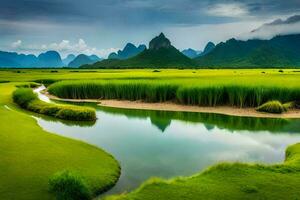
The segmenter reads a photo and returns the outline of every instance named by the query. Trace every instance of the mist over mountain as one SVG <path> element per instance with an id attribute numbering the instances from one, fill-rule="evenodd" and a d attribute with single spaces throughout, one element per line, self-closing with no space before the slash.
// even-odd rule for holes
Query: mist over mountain
<path id="1" fill-rule="evenodd" d="M 259 27 L 246 34 L 243 34 L 238 38 L 242 40 L 251 39 L 271 39 L 276 36 L 281 35 L 283 35 L 300 34 L 300 15 L 295 15 L 291 16 L 286 19 L 278 19 L 271 21 L 273 22 L 266 23 Z"/>
<path id="2" fill-rule="evenodd" d="M 122 60 L 130 58 L 135 56 L 140 53 L 146 49 L 146 46 L 144 45 L 139 45 L 137 48 L 134 44 L 130 43 L 127 43 L 123 50 L 119 50 L 116 54 L 115 52 L 111 53 L 108 57 L 108 59 L 118 59 Z"/>

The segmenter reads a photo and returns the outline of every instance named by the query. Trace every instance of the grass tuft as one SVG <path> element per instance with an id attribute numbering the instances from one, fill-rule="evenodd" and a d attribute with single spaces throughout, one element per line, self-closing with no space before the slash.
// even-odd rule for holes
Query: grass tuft
<path id="1" fill-rule="evenodd" d="M 266 103 L 265 103 L 257 108 L 256 110 L 260 112 L 264 112 L 271 113 L 280 114 L 286 111 L 286 109 L 282 104 L 281 102 L 277 101 L 270 101 Z"/>
<path id="2" fill-rule="evenodd" d="M 63 171 L 57 173 L 50 178 L 49 183 L 50 188 L 50 192 L 54 193 L 57 199 L 60 200 L 90 200 L 91 198 L 91 193 L 89 190 L 87 185 L 82 177 L 76 173 L 69 171 Z"/>
<path id="3" fill-rule="evenodd" d="M 283 106 L 286 111 L 290 109 L 295 109 L 296 107 L 296 103 L 294 102 L 286 102 L 288 103 L 284 103 Z"/>

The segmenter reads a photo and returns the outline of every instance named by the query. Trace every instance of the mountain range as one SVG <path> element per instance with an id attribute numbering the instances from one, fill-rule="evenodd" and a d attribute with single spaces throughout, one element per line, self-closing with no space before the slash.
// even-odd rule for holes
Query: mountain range
<path id="1" fill-rule="evenodd" d="M 64 66 L 64 65 L 58 52 L 54 51 L 48 51 L 44 53 L 41 53 L 37 58 L 35 55 L 29 54 L 29 55 L 14 53 L 16 52 L 8 52 L 0 51 L 0 67 L 51 67 L 60 67 Z"/>
<path id="2" fill-rule="evenodd" d="M 15 52 L 10 52 L 0 51 L 0 69 L 1 67 L 12 68 L 55 68 L 69 66 L 70 62 L 71 63 L 70 67 L 78 67 L 81 65 L 88 64 L 92 64 L 96 62 L 101 60 L 98 56 L 94 55 L 89 56 L 82 54 L 81 54 L 76 57 L 76 56 L 72 54 L 68 55 L 65 59 L 62 59 L 59 53 L 55 51 L 48 51 L 37 56 L 36 56 L 32 54 L 27 55 L 25 54 L 19 54 Z"/>
<path id="3" fill-rule="evenodd" d="M 181 53 L 188 57 L 192 59 L 197 57 L 203 52 L 201 51 L 195 50 L 191 48 L 187 48 L 189 49 L 183 49 L 185 50 L 181 51 Z"/>
<path id="4" fill-rule="evenodd" d="M 103 60 L 95 55 L 88 56 L 83 54 L 76 56 L 71 54 L 62 60 L 60 54 L 55 51 L 48 51 L 37 56 L 30 54 L 29 55 L 0 51 L 0 67 L 5 67 L 12 68 L 16 67 L 21 68 L 61 67 L 104 68 L 265 68 L 278 67 L 282 68 L 287 67 L 300 67 L 300 34 L 279 35 L 271 39 L 251 39 L 246 41 L 242 40 L 232 39 L 220 43 L 216 45 L 210 41 L 201 53 L 192 49 L 188 49 L 181 52 L 173 46 L 168 38 L 162 33 L 149 42 L 149 49 L 144 44 L 137 47 L 129 42 L 123 49 L 109 56 L 115 55 L 117 57 Z"/>
<path id="5" fill-rule="evenodd" d="M 137 55 L 131 58 L 125 60 L 111 59 L 104 60 L 96 63 L 92 65 L 85 65 L 81 68 L 154 68 L 187 67 L 195 67 L 195 62 L 183 54 L 172 45 L 169 39 L 168 40 L 162 32 L 161 34 L 153 39 L 149 43 L 149 48 L 143 51 Z"/>
<path id="6" fill-rule="evenodd" d="M 68 56 L 61 61 L 63 62 L 65 66 L 68 66 L 70 62 L 74 60 L 76 57 L 74 54 L 68 54 L 70 55 L 66 55 Z"/>
<path id="7" fill-rule="evenodd" d="M 195 58 L 195 52 L 192 50 L 188 50 L 191 55 L 187 56 L 177 50 L 165 36 L 162 32 L 161 34 L 150 41 L 149 45 L 149 49 L 146 49 L 138 55 L 128 59 L 123 60 L 109 59 L 98 62 L 92 65 L 84 65 L 83 68 L 179 68 L 265 68 L 278 67 L 282 68 L 287 67 L 300 67 L 300 53 L 299 49 L 300 45 L 300 34 L 296 34 L 277 36 L 269 40 L 253 39 L 245 41 L 233 39 L 220 43 L 216 46 L 211 42 L 208 43 L 202 53 L 198 54 Z M 192 54 L 193 59 L 189 58 Z"/>
<path id="8" fill-rule="evenodd" d="M 183 50 L 181 53 L 190 58 L 193 59 L 197 57 L 200 57 L 205 55 L 209 53 L 215 48 L 215 44 L 212 42 L 208 42 L 203 51 L 198 51 L 190 48 L 188 49 Z"/>
<path id="9" fill-rule="evenodd" d="M 219 44 L 209 53 L 207 55 L 195 58 L 196 63 L 199 67 L 230 68 L 257 68 L 261 67 L 265 68 L 270 67 L 300 67 L 300 34 L 296 34 L 290 35 L 277 36 L 269 40 L 265 40 L 255 39 L 244 41 L 233 39 L 223 42 Z"/>
<path id="10" fill-rule="evenodd" d="M 135 56 L 140 53 L 146 49 L 146 45 L 139 45 L 137 48 L 134 44 L 130 43 L 127 43 L 123 50 L 119 50 L 116 54 L 115 52 L 111 53 L 108 57 L 108 59 L 118 59 L 122 60 L 130 58 Z"/>
<path id="11" fill-rule="evenodd" d="M 84 54 L 81 54 L 79 55 L 72 60 L 68 65 L 68 67 L 76 68 L 86 64 L 93 64 L 101 60 L 98 56 L 94 55 L 88 56 Z"/>

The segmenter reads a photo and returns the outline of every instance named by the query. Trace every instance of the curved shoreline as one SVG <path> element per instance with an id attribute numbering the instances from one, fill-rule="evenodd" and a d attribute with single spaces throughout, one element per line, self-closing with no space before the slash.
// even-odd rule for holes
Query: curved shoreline
<path id="1" fill-rule="evenodd" d="M 258 112 L 253 108 L 241 108 L 226 106 L 208 107 L 204 107 L 188 105 L 183 105 L 170 102 L 158 103 L 148 103 L 140 101 L 116 100 L 107 100 L 85 99 L 64 99 L 51 95 L 47 92 L 42 92 L 49 98 L 53 100 L 63 101 L 68 102 L 74 102 L 97 103 L 99 106 L 116 108 L 133 109 L 147 110 L 168 111 L 188 112 L 209 113 L 221 114 L 225 115 L 245 117 L 275 118 L 296 119 L 300 119 L 300 110 L 298 109 L 288 110 L 290 111 L 280 114 L 275 114 Z"/>

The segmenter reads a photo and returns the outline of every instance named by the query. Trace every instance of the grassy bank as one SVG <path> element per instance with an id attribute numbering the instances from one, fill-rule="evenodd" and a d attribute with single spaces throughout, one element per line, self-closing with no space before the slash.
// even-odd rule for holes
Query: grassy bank
<path id="1" fill-rule="evenodd" d="M 225 200 L 232 200 L 241 199 L 245 200 L 260 199 L 270 200 L 279 199 L 283 200 L 298 199 L 300 195 L 300 144 L 292 145 L 286 151 L 286 158 L 284 164 L 270 165 L 232 163 L 225 163 L 216 165 L 199 174 L 187 178 L 182 177 L 169 180 L 154 178 L 148 181 L 134 191 L 127 194 L 123 194 L 118 196 L 112 196 L 105 199 L 107 200 L 150 200 L 154 199 L 159 200 L 163 200 L 167 199 L 172 200 L 186 200 L 195 199 L 216 200 L 220 199 Z"/>
<path id="2" fill-rule="evenodd" d="M 36 123 L 36 120 L 24 113 L 17 107 L 13 104 L 11 96 L 15 88 L 15 83 L 0 84 L 0 141 L 0 156 L 1 160 L 0 165 L 0 199 L 37 200 L 49 200 L 54 198 L 49 192 L 48 180 L 56 172 L 67 169 L 79 172 L 87 181 L 89 189 L 95 194 L 106 189 L 116 183 L 119 176 L 119 164 L 112 156 L 100 149 L 82 142 L 69 139 L 46 132 Z M 10 108 L 9 110 L 5 106 Z"/>
<path id="3" fill-rule="evenodd" d="M 80 121 L 91 121 L 96 120 L 96 114 L 94 109 L 90 108 L 70 105 L 63 105 L 47 103 L 40 100 L 38 98 L 37 94 L 36 94 L 31 90 L 33 89 L 25 88 L 20 88 L 16 90 L 15 90 L 13 94 L 13 99 L 15 103 L 16 103 L 23 108 L 37 113 L 55 117 L 58 118 L 67 120 Z"/>
<path id="4" fill-rule="evenodd" d="M 290 102 L 300 99 L 300 87 L 276 86 L 243 84 L 233 84 L 219 83 L 214 85 L 208 84 L 196 84 L 196 81 L 179 83 L 177 81 L 161 82 L 143 80 L 127 81 L 129 80 L 107 81 L 64 81 L 55 83 L 50 86 L 48 90 L 51 94 L 55 95 L 61 98 L 78 99 L 110 99 L 133 100 L 141 100 L 149 102 L 160 102 L 171 101 L 188 105 L 211 106 L 216 106 L 225 105 L 243 107 L 255 107 L 271 100 L 278 100 L 282 102 Z"/>

